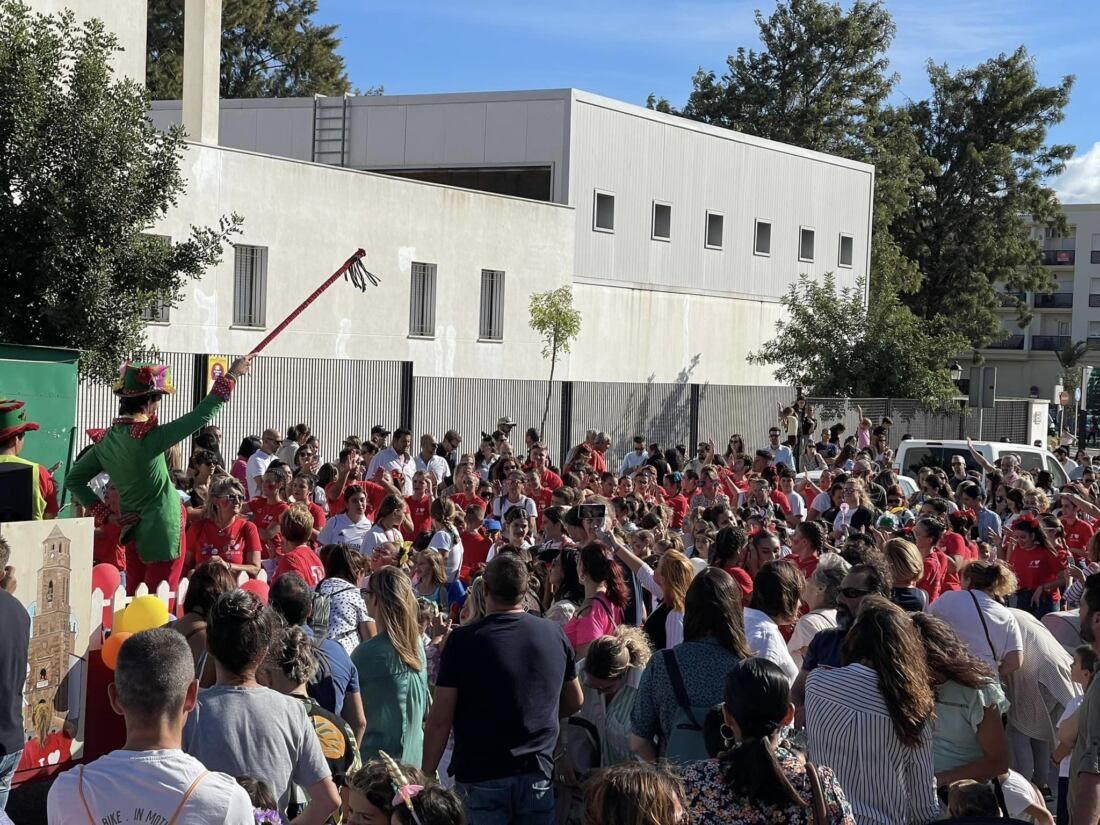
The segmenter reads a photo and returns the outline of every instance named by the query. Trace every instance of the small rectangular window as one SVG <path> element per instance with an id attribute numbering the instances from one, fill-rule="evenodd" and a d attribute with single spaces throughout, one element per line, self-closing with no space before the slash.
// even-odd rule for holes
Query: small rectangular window
<path id="1" fill-rule="evenodd" d="M 610 193 L 596 190 L 594 196 L 594 220 L 593 227 L 594 231 L 613 233 L 614 229 L 615 196 Z"/>
<path id="2" fill-rule="evenodd" d="M 755 224 L 754 241 L 754 254 L 762 256 L 770 256 L 771 246 L 771 223 L 767 221 L 756 220 Z"/>
<path id="3" fill-rule="evenodd" d="M 721 213 L 711 212 L 707 211 L 706 215 L 705 238 L 705 248 L 719 250 L 723 248 L 724 221 L 724 215 Z"/>
<path id="4" fill-rule="evenodd" d="M 436 264 L 413 262 L 411 266 L 411 281 L 409 335 L 423 337 L 434 337 L 435 333 L 436 269 Z"/>
<path id="5" fill-rule="evenodd" d="M 503 340 L 504 284 L 505 272 L 493 270 L 482 270 L 481 277 L 479 339 L 497 341 Z"/>
<path id="6" fill-rule="evenodd" d="M 155 301 L 142 309 L 140 316 L 142 320 L 150 323 L 167 324 L 170 320 L 170 305 L 159 301 Z"/>
<path id="7" fill-rule="evenodd" d="M 657 240 L 666 241 L 670 240 L 671 234 L 671 204 L 653 201 L 652 226 L 652 239 Z"/>
<path id="8" fill-rule="evenodd" d="M 815 232 L 812 228 L 801 227 L 799 239 L 799 260 L 806 262 L 813 262 L 814 258 L 814 250 Z"/>
<path id="9" fill-rule="evenodd" d="M 854 247 L 854 239 L 851 235 L 840 234 L 839 245 L 838 266 L 848 268 L 853 267 Z"/>
<path id="10" fill-rule="evenodd" d="M 264 247 L 240 245 L 236 245 L 233 302 L 233 324 L 237 326 L 264 327 L 266 322 L 266 290 L 268 249 Z"/>

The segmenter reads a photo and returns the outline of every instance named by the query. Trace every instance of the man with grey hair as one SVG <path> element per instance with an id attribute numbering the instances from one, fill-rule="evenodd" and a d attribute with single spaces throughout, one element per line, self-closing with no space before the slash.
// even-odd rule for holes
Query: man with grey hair
<path id="1" fill-rule="evenodd" d="M 30 619 L 28 612 L 11 593 L 14 589 L 14 573 L 8 566 L 10 559 L 10 546 L 0 536 L 0 628 L 4 629 L 0 639 L 0 815 L 4 811 L 12 782 L 24 745 L 22 710 L 22 693 L 27 671 Z"/>
<path id="2" fill-rule="evenodd" d="M 207 771 L 201 762 L 181 751 L 184 722 L 195 706 L 198 690 L 191 651 L 182 635 L 167 627 L 143 631 L 126 640 L 119 650 L 113 683 L 108 686 L 108 696 L 113 710 L 125 718 L 126 745 L 89 764 L 59 774 L 48 795 L 48 822 L 52 825 L 139 822 L 170 822 L 179 825 L 202 825 L 215 822 L 236 825 L 255 825 L 254 811 L 247 792 L 228 774 Z"/>

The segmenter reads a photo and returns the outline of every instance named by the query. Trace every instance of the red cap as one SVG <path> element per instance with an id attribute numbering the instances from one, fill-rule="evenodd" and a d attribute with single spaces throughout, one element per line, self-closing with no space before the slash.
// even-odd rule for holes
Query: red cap
<path id="1" fill-rule="evenodd" d="M 737 567 L 730 567 L 725 569 L 733 578 L 741 590 L 742 596 L 742 604 L 747 605 L 753 593 L 753 581 L 749 574 L 743 568 Z"/>

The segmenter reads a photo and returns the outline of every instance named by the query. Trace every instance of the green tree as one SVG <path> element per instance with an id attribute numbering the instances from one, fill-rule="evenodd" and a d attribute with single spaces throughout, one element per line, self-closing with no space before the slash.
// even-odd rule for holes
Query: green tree
<path id="1" fill-rule="evenodd" d="M 0 0 L 0 249 L 0 301 L 9 309 L 0 316 L 0 341 L 81 349 L 84 373 L 106 381 L 122 359 L 145 346 L 141 311 L 148 305 L 178 302 L 185 283 L 219 261 L 222 245 L 236 229 L 239 218 L 225 218 L 217 228 L 193 228 L 189 239 L 172 245 L 145 233 L 175 203 L 185 186 L 178 164 L 184 145 L 180 130 L 160 133 L 147 120 L 149 98 L 141 86 L 128 79 L 115 79 L 109 62 L 118 42 L 97 20 L 77 26 L 70 11 L 49 17 L 34 14 L 18 0 Z"/>
<path id="2" fill-rule="evenodd" d="M 312 19 L 318 8 L 317 0 L 223 0 L 220 95 L 224 98 L 245 98 L 326 95 L 341 95 L 352 91 L 343 58 L 337 52 L 340 42 L 336 25 L 316 25 Z M 147 85 L 154 100 L 180 99 L 182 93 L 184 0 L 150 0 L 147 48 Z"/>
<path id="3" fill-rule="evenodd" d="M 748 356 L 749 363 L 774 366 L 776 380 L 804 388 L 815 395 L 833 397 L 888 397 L 921 399 L 930 409 L 949 409 L 958 392 L 946 368 L 947 362 L 965 343 L 964 339 L 915 317 L 895 295 L 882 295 L 868 306 L 863 301 L 865 283 L 838 290 L 831 272 L 818 281 L 804 274 L 781 300 L 787 316 L 777 324 L 776 337 Z"/>
<path id="4" fill-rule="evenodd" d="M 1040 86 L 1032 59 L 1023 47 L 1010 54 L 1002 54 L 973 67 L 951 72 L 945 65 L 928 64 L 931 97 L 906 107 L 924 158 L 921 182 L 912 191 L 911 203 L 890 223 L 890 233 L 904 255 L 916 262 L 921 274 L 920 287 L 905 300 L 921 318 L 930 319 L 949 314 L 972 348 L 982 347 L 1004 336 L 995 286 L 1003 283 L 1009 290 L 1050 292 L 1054 285 L 1042 265 L 1039 243 L 1031 237 L 1032 222 L 1064 229 L 1064 220 L 1055 193 L 1043 180 L 1059 174 L 1073 151 L 1072 145 L 1046 145 L 1048 128 L 1062 120 L 1074 78 L 1066 77 L 1056 86 Z"/>
<path id="5" fill-rule="evenodd" d="M 1084 362 L 1090 350 L 1087 341 L 1074 342 L 1070 341 L 1060 350 L 1056 351 L 1055 355 L 1062 370 L 1061 381 L 1063 390 L 1073 396 L 1075 390 L 1079 388 L 1081 383 Z"/>
<path id="6" fill-rule="evenodd" d="M 550 368 L 545 405 L 539 429 L 540 437 L 544 429 L 549 410 L 556 363 L 561 354 L 569 354 L 572 343 L 580 332 L 581 322 L 581 314 L 573 305 L 573 295 L 569 286 L 563 286 L 554 290 L 531 294 L 529 306 L 529 324 L 532 330 L 539 334 L 543 341 L 542 356 L 550 360 Z"/>

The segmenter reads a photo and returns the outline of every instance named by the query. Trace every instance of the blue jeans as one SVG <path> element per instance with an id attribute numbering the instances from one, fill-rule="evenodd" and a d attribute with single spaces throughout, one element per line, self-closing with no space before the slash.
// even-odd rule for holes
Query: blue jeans
<path id="1" fill-rule="evenodd" d="M 12 783 L 13 776 L 22 754 L 20 751 L 0 757 L 0 812 L 5 810 Z"/>
<path id="2" fill-rule="evenodd" d="M 555 811 L 555 798 L 552 782 L 540 773 L 530 773 L 522 775 L 473 783 L 456 783 L 457 792 L 463 798 L 470 825 L 552 825 Z"/>

